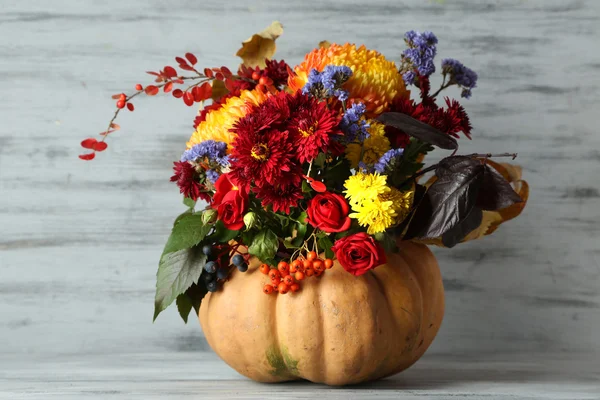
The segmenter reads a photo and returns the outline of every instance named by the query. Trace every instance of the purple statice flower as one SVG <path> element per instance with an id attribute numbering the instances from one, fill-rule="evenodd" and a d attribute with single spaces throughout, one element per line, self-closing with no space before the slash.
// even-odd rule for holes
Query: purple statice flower
<path id="1" fill-rule="evenodd" d="M 206 140 L 185 151 L 181 157 L 181 162 L 190 161 L 195 161 L 199 159 L 208 159 L 209 162 L 215 163 L 219 166 L 224 167 L 229 164 L 228 155 L 226 154 L 227 146 L 225 142 L 210 140 Z"/>
<path id="2" fill-rule="evenodd" d="M 344 139 L 348 142 L 352 142 L 357 141 L 362 142 L 369 137 L 368 128 L 371 126 L 362 118 L 366 110 L 366 106 L 362 103 L 356 103 L 346 110 L 339 125 L 341 130 L 345 133 Z"/>
<path id="3" fill-rule="evenodd" d="M 208 169 L 207 171 L 206 169 L 206 177 L 208 178 L 211 183 L 215 184 L 216 180 L 217 181 L 221 174 L 217 171 L 212 169 Z"/>
<path id="4" fill-rule="evenodd" d="M 309 72 L 308 81 L 302 89 L 302 93 L 311 95 L 318 98 L 336 97 L 341 101 L 346 101 L 348 98 L 348 92 L 340 87 L 349 79 L 352 74 L 352 70 L 346 66 L 341 66 L 327 65 L 321 73 L 314 69 Z"/>
<path id="5" fill-rule="evenodd" d="M 405 42 L 410 47 L 402 53 L 402 59 L 405 71 L 404 76 L 405 83 L 414 83 L 416 76 L 414 70 L 418 71 L 419 75 L 424 76 L 428 76 L 435 72 L 435 68 L 434 59 L 437 51 L 436 46 L 438 41 L 435 35 L 431 32 L 427 31 L 422 33 L 412 30 L 405 33 Z"/>
<path id="6" fill-rule="evenodd" d="M 374 165 L 374 170 L 382 174 L 388 172 L 393 168 L 397 160 L 403 155 L 404 149 L 392 149 L 383 154 L 380 158 Z"/>
<path id="7" fill-rule="evenodd" d="M 411 70 L 410 71 L 404 72 L 403 75 L 403 79 L 406 86 L 410 85 L 415 83 L 417 76 L 415 72 Z"/>
<path id="8" fill-rule="evenodd" d="M 471 90 L 476 87 L 478 77 L 476 73 L 457 60 L 453 59 L 442 59 L 442 75 L 450 75 L 450 84 L 458 84 L 462 89 L 461 96 L 465 98 L 471 98 Z"/>

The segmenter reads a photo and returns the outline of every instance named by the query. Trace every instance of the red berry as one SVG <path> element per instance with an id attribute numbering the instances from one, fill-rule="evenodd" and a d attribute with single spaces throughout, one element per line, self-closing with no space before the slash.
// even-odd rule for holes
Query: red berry
<path id="1" fill-rule="evenodd" d="M 300 285 L 296 283 L 295 283 L 290 286 L 290 290 L 295 293 L 296 291 L 297 293 L 300 289 Z"/>
<path id="2" fill-rule="evenodd" d="M 292 274 L 298 271 L 299 267 L 301 267 L 302 262 L 299 260 L 295 260 L 290 264 L 289 271 Z"/>
<path id="3" fill-rule="evenodd" d="M 270 271 L 268 273 L 269 277 L 271 280 L 276 279 L 280 279 L 281 277 L 281 275 L 279 271 L 275 269 L 270 269 Z"/>
<path id="4" fill-rule="evenodd" d="M 289 275 L 289 265 L 287 262 L 283 261 L 281 261 L 278 265 L 278 269 L 282 277 L 288 275 Z"/>
<path id="5" fill-rule="evenodd" d="M 294 276 L 297 281 L 301 281 L 305 279 L 305 273 L 304 273 L 301 271 L 297 271 Z"/>
<path id="6" fill-rule="evenodd" d="M 312 261 L 316 259 L 317 259 L 317 253 L 314 251 L 312 251 L 307 254 L 307 260 Z"/>
<path id="7" fill-rule="evenodd" d="M 312 268 L 312 262 L 308 260 L 304 260 L 303 263 L 303 267 L 305 270 L 309 268 Z"/>
<path id="8" fill-rule="evenodd" d="M 131 103 L 127 103 L 127 107 L 129 111 L 134 111 L 134 105 Z"/>
<path id="9" fill-rule="evenodd" d="M 123 93 L 121 93 L 119 97 L 120 100 L 125 101 L 126 101 L 126 95 Z"/>
<path id="10" fill-rule="evenodd" d="M 325 269 L 325 265 L 324 265 L 323 261 L 316 259 L 318 260 L 314 260 L 312 266 L 315 271 L 322 271 Z"/>
<path id="11" fill-rule="evenodd" d="M 263 288 L 263 292 L 266 294 L 270 294 L 274 292 L 274 287 L 272 285 L 268 284 L 265 284 Z"/>
<path id="12" fill-rule="evenodd" d="M 143 90 L 143 86 L 140 84 L 136 84 L 135 88 L 138 92 L 139 91 Z"/>
<path id="13" fill-rule="evenodd" d="M 259 84 L 264 85 L 268 85 L 269 78 L 264 76 L 261 76 L 259 80 Z"/>
<path id="14" fill-rule="evenodd" d="M 258 81 L 261 77 L 260 73 L 255 71 L 256 72 L 253 72 L 251 77 L 252 77 L 253 80 Z"/>
<path id="15" fill-rule="evenodd" d="M 286 294 L 288 291 L 289 290 L 289 286 L 286 284 L 282 282 L 278 285 L 278 292 L 281 294 Z"/>
<path id="16" fill-rule="evenodd" d="M 309 277 L 313 276 L 315 273 L 314 269 L 311 266 L 310 268 L 306 268 L 305 273 L 306 276 Z"/>
<path id="17" fill-rule="evenodd" d="M 121 109 L 125 107 L 125 103 L 126 104 L 124 100 L 118 100 L 116 104 L 117 108 Z"/>
<path id="18" fill-rule="evenodd" d="M 330 269 L 333 267 L 333 263 L 334 264 L 332 259 L 326 259 L 324 263 L 326 269 Z"/>
<path id="19" fill-rule="evenodd" d="M 282 282 L 289 286 L 293 284 L 294 284 L 294 279 L 291 275 L 287 275 L 283 278 Z"/>
<path id="20" fill-rule="evenodd" d="M 262 264 L 260 267 L 260 272 L 266 275 L 269 274 L 270 269 L 269 265 L 265 264 Z"/>
<path id="21" fill-rule="evenodd" d="M 266 88 L 265 87 L 264 85 L 258 84 L 256 87 L 256 89 L 257 91 L 264 92 Z"/>
<path id="22" fill-rule="evenodd" d="M 324 270 L 315 270 L 314 275 L 314 276 L 319 277 L 324 273 Z"/>

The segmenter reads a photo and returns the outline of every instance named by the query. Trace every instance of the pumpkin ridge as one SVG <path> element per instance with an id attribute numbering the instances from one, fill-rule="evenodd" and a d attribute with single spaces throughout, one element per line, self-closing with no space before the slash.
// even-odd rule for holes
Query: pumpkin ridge
<path id="1" fill-rule="evenodd" d="M 279 298 L 275 297 L 271 303 L 273 304 L 272 311 L 271 332 L 274 332 L 273 337 L 273 343 L 271 348 L 267 350 L 265 354 L 268 363 L 273 369 L 270 374 L 278 378 L 283 378 L 294 377 L 290 372 L 283 355 L 282 348 L 280 344 L 277 320 L 277 307 Z"/>

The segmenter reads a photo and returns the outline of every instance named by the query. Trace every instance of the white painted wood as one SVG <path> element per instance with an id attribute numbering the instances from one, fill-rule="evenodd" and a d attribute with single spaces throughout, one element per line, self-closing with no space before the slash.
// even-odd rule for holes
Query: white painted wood
<path id="1" fill-rule="evenodd" d="M 491 237 L 450 250 L 436 250 L 445 277 L 447 312 L 444 324 L 426 359 L 398 378 L 405 396 L 457 396 L 547 398 L 595 398 L 600 360 L 600 135 L 597 130 L 600 80 L 600 2 L 552 0 L 338 1 L 156 1 L 77 0 L 21 2 L 2 0 L 0 10 L 0 82 L 2 86 L 0 144 L 0 398 L 108 398 L 193 397 L 207 391 L 214 397 L 253 397 L 266 391 L 301 397 L 316 389 L 336 398 L 351 393 L 300 384 L 266 387 L 243 380 L 210 354 L 197 323 L 183 325 L 173 309 L 151 324 L 154 275 L 158 258 L 174 217 L 183 209 L 176 187 L 168 182 L 171 161 L 177 159 L 191 131 L 194 112 L 172 98 L 140 98 L 133 113 L 125 113 L 119 122 L 124 129 L 109 139 L 109 149 L 90 164 L 77 160 L 80 140 L 103 130 L 113 110 L 112 94 L 149 81 L 143 72 L 174 64 L 173 57 L 193 50 L 204 66 L 237 65 L 233 55 L 242 40 L 277 18 L 285 24 L 277 55 L 295 63 L 320 40 L 361 42 L 398 60 L 404 31 L 432 29 L 440 38 L 439 58 L 456 57 L 480 73 L 479 87 L 465 104 L 475 127 L 473 142 L 461 140 L 461 151 L 517 151 L 533 193 L 523 217 L 502 227 Z M 361 395 L 396 396 L 394 382 L 361 390 Z M 489 354 L 502 354 L 502 362 L 484 363 Z"/>

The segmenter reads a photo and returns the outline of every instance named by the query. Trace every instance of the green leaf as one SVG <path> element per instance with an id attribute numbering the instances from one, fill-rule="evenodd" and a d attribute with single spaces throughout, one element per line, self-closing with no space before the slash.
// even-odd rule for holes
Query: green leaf
<path id="1" fill-rule="evenodd" d="M 192 284 L 197 283 L 202 273 L 207 258 L 198 247 L 190 249 L 184 249 L 173 252 L 163 254 L 160 261 L 157 275 L 154 319 L 176 299 L 180 294 L 185 292 Z"/>
<path id="2" fill-rule="evenodd" d="M 296 236 L 292 242 L 293 246 L 300 247 L 302 243 L 303 243 L 306 236 L 308 226 L 304 223 L 297 223 L 296 226 Z"/>
<path id="3" fill-rule="evenodd" d="M 392 235 L 386 232 L 380 232 L 376 234 L 375 235 L 375 239 L 379 242 L 380 242 L 382 246 L 387 253 L 397 252 L 398 251 L 398 247 Z"/>
<path id="4" fill-rule="evenodd" d="M 192 209 L 195 207 L 196 203 L 196 201 L 191 199 L 192 198 L 184 197 L 183 202 L 183 204 Z"/>
<path id="5" fill-rule="evenodd" d="M 298 222 L 302 224 L 306 224 L 307 214 L 305 211 L 303 211 L 296 220 Z"/>
<path id="6" fill-rule="evenodd" d="M 230 230 L 225 227 L 222 221 L 218 221 L 214 226 L 215 229 L 214 233 L 209 236 L 210 242 L 217 242 L 226 243 L 235 238 L 236 238 L 239 232 L 238 230 Z"/>
<path id="7" fill-rule="evenodd" d="M 303 180 L 302 183 L 302 191 L 303 193 L 307 193 L 311 192 L 312 189 L 309 184 L 306 180 Z"/>
<path id="8" fill-rule="evenodd" d="M 177 307 L 180 315 L 184 322 L 185 323 L 187 324 L 188 317 L 191 310 L 193 306 L 191 301 L 187 294 L 183 293 L 177 297 L 176 302 Z"/>
<path id="9" fill-rule="evenodd" d="M 249 254 L 253 255 L 257 257 L 264 262 L 266 262 L 266 260 L 273 259 L 276 253 L 279 246 L 279 242 L 276 234 L 269 229 L 263 229 L 257 233 L 248 249 Z"/>
<path id="10" fill-rule="evenodd" d="M 211 225 L 203 224 L 201 212 L 196 214 L 188 214 L 180 216 L 179 220 L 172 229 L 172 232 L 164 248 L 163 254 L 170 253 L 185 249 L 188 249 L 200 243 L 212 229 Z"/>
<path id="11" fill-rule="evenodd" d="M 288 249 L 297 249 L 298 247 L 298 246 L 288 240 L 284 240 L 286 241 L 283 241 L 284 246 Z"/>
<path id="12" fill-rule="evenodd" d="M 190 300 L 193 307 L 197 316 L 199 313 L 201 303 L 204 297 L 208 292 L 208 291 L 205 285 L 201 283 L 197 284 L 193 284 L 190 288 L 187 289 L 185 293 Z"/>
<path id="13" fill-rule="evenodd" d="M 334 252 L 330 249 L 333 247 L 333 243 L 330 238 L 328 235 L 321 236 L 318 240 L 319 249 L 325 252 L 325 257 L 327 258 L 331 258 L 334 256 Z"/>

